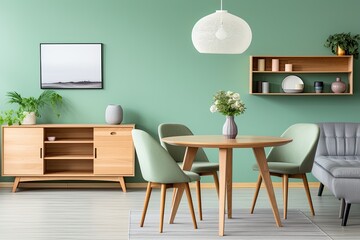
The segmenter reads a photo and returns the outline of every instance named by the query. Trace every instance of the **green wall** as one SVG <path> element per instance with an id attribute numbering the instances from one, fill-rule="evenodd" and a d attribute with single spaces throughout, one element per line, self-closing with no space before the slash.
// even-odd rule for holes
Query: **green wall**
<path id="1" fill-rule="evenodd" d="M 99 42 L 104 44 L 104 90 L 61 90 L 57 91 L 65 98 L 66 106 L 60 119 L 47 115 L 38 121 L 46 123 L 104 123 L 104 112 L 107 105 L 111 103 L 121 104 L 124 109 L 124 123 L 136 123 L 137 128 L 144 129 L 157 138 L 157 125 L 163 122 L 177 122 L 186 124 L 197 134 L 220 134 L 225 118 L 219 114 L 212 114 L 209 110 L 213 94 L 219 90 L 231 90 L 239 92 L 247 107 L 247 113 L 235 118 L 240 134 L 271 135 L 280 135 L 290 124 L 302 122 L 341 121 L 359 121 L 360 117 L 359 109 L 360 91 L 358 84 L 359 61 L 355 60 L 354 69 L 355 95 L 335 97 L 329 96 L 252 96 L 248 94 L 249 84 L 249 55 L 331 55 L 330 50 L 322 46 L 329 34 L 344 32 L 360 33 L 360 0 L 343 0 L 340 5 L 338 0 L 303 0 L 299 1 L 279 0 L 224 0 L 224 8 L 246 20 L 252 28 L 253 40 L 249 49 L 243 55 L 213 55 L 199 54 L 194 48 L 191 41 L 191 30 L 196 21 L 219 8 L 220 0 L 30 0 L 0 0 L 0 110 L 11 108 L 5 96 L 7 91 L 17 91 L 26 96 L 38 96 L 41 92 L 39 85 L 39 43 L 84 43 Z M 234 151 L 234 181 L 255 182 L 257 174 L 251 171 L 251 165 L 256 162 L 250 149 Z M 217 161 L 217 151 L 210 148 L 207 152 L 212 161 Z M 143 181 L 137 165 L 137 178 L 126 178 L 127 182 Z M 13 178 L 0 178 L 0 181 L 11 181 Z"/>

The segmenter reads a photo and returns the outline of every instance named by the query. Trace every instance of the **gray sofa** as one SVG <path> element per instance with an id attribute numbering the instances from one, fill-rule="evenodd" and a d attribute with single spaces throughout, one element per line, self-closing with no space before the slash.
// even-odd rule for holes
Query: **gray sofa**
<path id="1" fill-rule="evenodd" d="M 360 123 L 319 123 L 320 131 L 320 136 L 318 146 L 312 171 L 312 174 L 321 182 L 318 195 L 321 197 L 324 185 L 338 198 L 341 199 L 340 217 L 342 218 L 342 226 L 346 226 L 347 221 L 350 209 L 352 203 L 360 203 Z"/>

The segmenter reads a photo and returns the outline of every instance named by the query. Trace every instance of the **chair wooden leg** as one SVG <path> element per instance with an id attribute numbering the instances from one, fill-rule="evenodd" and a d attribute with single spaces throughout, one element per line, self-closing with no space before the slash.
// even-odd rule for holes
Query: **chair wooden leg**
<path id="1" fill-rule="evenodd" d="M 261 174 L 259 174 L 258 179 L 256 186 L 255 193 L 253 198 L 252 205 L 250 213 L 253 214 L 257 199 L 259 191 L 261 186 L 262 180 Z"/>
<path id="2" fill-rule="evenodd" d="M 286 174 L 284 174 L 282 180 L 283 178 L 283 202 L 284 208 L 283 206 L 284 210 L 283 208 L 284 213 L 283 218 L 286 219 L 287 219 L 287 215 L 288 201 L 288 175 Z"/>
<path id="3" fill-rule="evenodd" d="M 311 212 L 314 217 L 315 214 L 313 206 L 310 192 L 307 179 L 306 174 L 303 174 L 302 176 L 303 182 L 307 197 Z"/>
<path id="4" fill-rule="evenodd" d="M 163 226 L 164 214 L 165 206 L 166 190 L 166 184 L 161 184 L 161 194 L 160 211 L 160 223 L 159 232 L 162 233 L 163 231 Z"/>
<path id="5" fill-rule="evenodd" d="M 216 189 L 218 197 L 219 197 L 219 183 L 218 176 L 217 172 L 214 172 L 213 174 L 214 182 Z"/>
<path id="6" fill-rule="evenodd" d="M 175 199 L 177 191 L 177 188 L 173 188 L 172 201 L 171 207 L 172 205 L 173 207 Z"/>
<path id="7" fill-rule="evenodd" d="M 203 220 L 202 215 L 202 208 L 201 193 L 201 188 L 200 181 L 196 181 L 196 191 L 197 195 L 198 205 L 199 216 L 200 220 Z"/>
<path id="8" fill-rule="evenodd" d="M 173 202 L 171 208 L 171 212 L 169 220 L 169 224 L 173 224 L 176 214 L 177 211 L 183 194 L 184 188 L 181 186 L 179 186 L 179 187 L 175 189 Z"/>
<path id="9" fill-rule="evenodd" d="M 148 205 L 150 198 L 152 190 L 151 183 L 152 182 L 148 182 L 146 193 L 144 205 L 142 216 L 140 224 L 140 227 L 143 227 L 145 219 L 148 206 Z"/>
<path id="10" fill-rule="evenodd" d="M 187 197 L 189 207 L 194 227 L 194 229 L 197 229 L 197 225 L 194 211 L 192 200 L 191 194 L 190 190 L 189 185 L 190 184 L 186 183 L 184 184 Z"/>

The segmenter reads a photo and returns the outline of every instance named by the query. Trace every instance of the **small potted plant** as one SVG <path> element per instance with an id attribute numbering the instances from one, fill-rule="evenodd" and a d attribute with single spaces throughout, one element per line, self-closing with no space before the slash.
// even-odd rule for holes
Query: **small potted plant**
<path id="1" fill-rule="evenodd" d="M 7 92 L 7 96 L 9 99 L 8 103 L 15 103 L 19 105 L 19 107 L 17 115 L 22 114 L 24 115 L 22 119 L 22 124 L 36 124 L 36 117 L 41 117 L 40 111 L 46 106 L 49 105 L 52 109 L 55 114 L 59 117 L 61 115 L 58 111 L 57 107 L 62 104 L 62 96 L 58 94 L 52 90 L 46 90 L 37 98 L 33 97 L 23 98 L 19 93 L 15 92 Z"/>
<path id="2" fill-rule="evenodd" d="M 360 36 L 359 34 L 353 35 L 350 34 L 352 33 L 338 33 L 336 34 L 330 35 L 327 39 L 324 45 L 324 46 L 330 48 L 332 52 L 333 53 L 339 55 L 353 55 L 355 59 L 357 59 L 359 55 L 359 50 L 358 52 Z"/>

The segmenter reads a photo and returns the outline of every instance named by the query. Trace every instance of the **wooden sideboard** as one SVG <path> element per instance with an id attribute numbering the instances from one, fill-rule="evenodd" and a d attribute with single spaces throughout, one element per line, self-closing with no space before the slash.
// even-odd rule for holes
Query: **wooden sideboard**
<path id="1" fill-rule="evenodd" d="M 135 126 L 134 124 L 112 125 L 78 124 L 41 124 L 37 125 L 24 125 L 2 126 L 2 176 L 15 176 L 12 192 L 15 192 L 20 182 L 54 180 L 85 180 L 118 181 L 123 191 L 126 192 L 124 177 L 134 176 L 135 162 L 135 152 L 132 139 L 131 131 Z M 49 136 L 54 136 L 56 140 L 52 141 L 47 140 Z"/>

